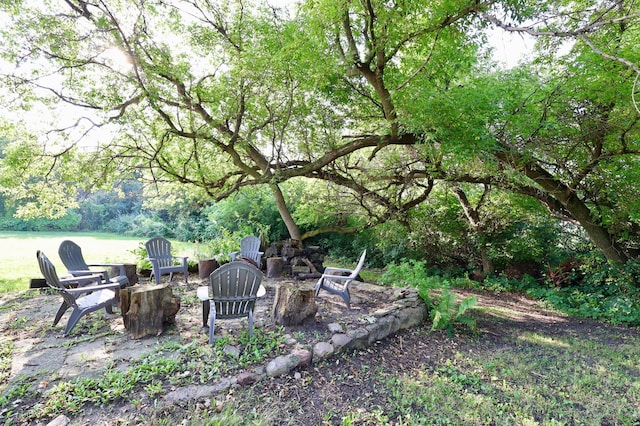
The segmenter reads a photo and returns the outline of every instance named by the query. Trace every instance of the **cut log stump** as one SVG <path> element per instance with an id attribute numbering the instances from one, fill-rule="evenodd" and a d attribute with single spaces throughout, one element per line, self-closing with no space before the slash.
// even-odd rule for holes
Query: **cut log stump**
<path id="1" fill-rule="evenodd" d="M 136 268 L 137 268 L 136 264 L 124 264 L 125 273 L 130 285 L 134 285 L 140 281 L 136 272 Z M 108 273 L 111 278 L 116 277 L 120 275 L 120 271 L 119 267 L 111 267 Z"/>
<path id="2" fill-rule="evenodd" d="M 198 269 L 199 279 L 203 280 L 208 279 L 211 273 L 215 270 L 220 267 L 219 263 L 213 258 L 209 259 L 205 259 L 199 260 L 198 265 Z"/>
<path id="3" fill-rule="evenodd" d="M 300 325 L 314 318 L 318 308 L 315 301 L 314 288 L 302 288 L 290 282 L 283 282 L 277 288 L 272 311 L 272 315 L 276 324 L 285 326 Z"/>
<path id="4" fill-rule="evenodd" d="M 169 283 L 160 285 L 128 287 L 120 291 L 120 304 L 124 325 L 129 332 L 132 339 L 139 339 L 148 336 L 153 336 L 161 334 L 165 327 L 175 322 L 175 317 L 180 307 L 180 301 L 178 297 L 173 296 L 172 289 Z"/>
<path id="5" fill-rule="evenodd" d="M 266 263 L 267 265 L 267 278 L 278 278 L 282 276 L 283 268 L 283 259 L 280 257 L 272 257 L 267 259 Z"/>

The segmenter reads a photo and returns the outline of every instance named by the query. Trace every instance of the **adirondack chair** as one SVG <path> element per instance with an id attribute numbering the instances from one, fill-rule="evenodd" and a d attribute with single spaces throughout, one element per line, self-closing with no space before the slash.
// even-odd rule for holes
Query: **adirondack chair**
<path id="1" fill-rule="evenodd" d="M 241 248 L 239 252 L 235 251 L 230 253 L 231 260 L 234 261 L 239 257 L 251 260 L 259 269 L 261 266 L 261 258 L 264 253 L 259 251 L 260 249 L 260 239 L 255 236 L 245 236 L 240 241 L 240 246 Z"/>
<path id="2" fill-rule="evenodd" d="M 355 269 L 351 270 L 349 269 L 330 267 L 325 268 L 323 274 L 316 284 L 315 287 L 315 296 L 317 297 L 321 289 L 323 289 L 332 294 L 340 295 L 345 302 L 348 309 L 350 310 L 350 298 L 349 285 L 358 275 L 363 266 L 366 255 L 366 250 L 364 250 Z"/>
<path id="3" fill-rule="evenodd" d="M 155 277 L 156 284 L 160 284 L 160 279 L 162 275 L 168 274 L 171 281 L 175 272 L 182 273 L 185 278 L 185 282 L 188 283 L 188 278 L 187 257 L 183 256 L 173 256 L 171 253 L 171 243 L 166 239 L 159 237 L 154 237 L 145 243 L 148 256 L 148 260 L 152 263 L 152 268 L 151 277 Z"/>
<path id="4" fill-rule="evenodd" d="M 251 264 L 243 262 L 231 262 L 222 266 L 210 274 L 208 287 L 202 287 L 198 289 L 198 295 L 203 303 L 203 322 L 205 326 L 208 318 L 209 322 L 209 344 L 213 343 L 216 319 L 228 319 L 248 317 L 250 337 L 253 335 L 253 315 L 256 298 L 264 295 L 265 289 L 261 284 L 263 277 L 262 272 Z M 203 291 L 208 289 L 208 294 Z"/>
<path id="5" fill-rule="evenodd" d="M 82 254 L 81 247 L 74 242 L 69 240 L 65 240 L 60 244 L 58 253 L 69 274 L 75 277 L 91 275 L 98 273 L 102 274 L 106 282 L 114 282 L 119 284 L 121 288 L 128 286 L 130 283 L 125 271 L 124 264 L 87 264 Z M 95 271 L 90 269 L 92 267 L 118 268 L 119 274 L 114 277 L 110 277 L 108 270 Z"/>
<path id="6" fill-rule="evenodd" d="M 109 313 L 113 313 L 112 306 L 118 303 L 118 292 L 120 285 L 116 283 L 105 283 L 101 274 L 87 275 L 79 277 L 59 278 L 54 266 L 44 253 L 38 250 L 37 257 L 40 269 L 48 285 L 59 293 L 63 297 L 63 302 L 56 314 L 53 325 L 57 325 L 64 313 L 71 307 L 72 311 L 66 325 L 64 335 L 68 336 L 83 315 L 104 308 Z M 74 289 L 72 285 L 78 285 Z"/>

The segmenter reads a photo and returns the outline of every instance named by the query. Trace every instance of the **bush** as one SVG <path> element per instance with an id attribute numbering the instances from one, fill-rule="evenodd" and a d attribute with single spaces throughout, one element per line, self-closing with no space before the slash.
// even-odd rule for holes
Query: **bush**
<path id="1" fill-rule="evenodd" d="M 458 303 L 455 294 L 451 292 L 452 281 L 439 276 L 429 275 L 423 261 L 410 260 L 397 265 L 391 264 L 381 278 L 381 283 L 399 286 L 411 286 L 417 288 L 418 293 L 428 306 L 432 321 L 432 330 L 446 329 L 449 335 L 452 335 L 456 324 L 463 324 L 475 331 L 476 325 L 475 320 L 466 314 L 467 310 L 474 307 L 478 302 L 475 296 L 468 297 Z M 432 294 L 438 294 L 436 300 L 432 300 Z"/>

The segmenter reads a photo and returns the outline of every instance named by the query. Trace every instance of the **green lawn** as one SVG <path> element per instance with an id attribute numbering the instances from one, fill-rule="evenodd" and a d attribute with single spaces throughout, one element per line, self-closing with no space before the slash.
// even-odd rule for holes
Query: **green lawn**
<path id="1" fill-rule="evenodd" d="M 136 257 L 132 252 L 147 238 L 136 238 L 104 233 L 73 233 L 51 232 L 0 232 L 0 239 L 2 246 L 2 254 L 0 258 L 0 292 L 3 292 L 28 289 L 30 278 L 42 278 L 36 259 L 36 251 L 41 250 L 49 257 L 54 264 L 59 275 L 66 275 L 66 271 L 57 253 L 60 244 L 64 239 L 69 239 L 81 246 L 85 260 L 89 263 L 136 263 Z M 192 256 L 190 245 L 186 243 L 175 243 L 176 254 Z"/>

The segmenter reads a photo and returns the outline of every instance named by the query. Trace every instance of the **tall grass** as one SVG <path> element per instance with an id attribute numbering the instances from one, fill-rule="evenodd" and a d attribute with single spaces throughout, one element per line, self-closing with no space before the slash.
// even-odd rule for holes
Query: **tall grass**
<path id="1" fill-rule="evenodd" d="M 142 242 L 147 238 L 135 238 L 105 233 L 71 233 L 49 232 L 0 232 L 0 243 L 2 247 L 0 257 L 0 292 L 25 290 L 29 288 L 30 278 L 42 278 L 36 259 L 36 251 L 41 250 L 50 258 L 56 268 L 58 275 L 62 276 L 66 275 L 66 271 L 57 253 L 60 244 L 64 239 L 69 239 L 77 243 L 82 249 L 83 255 L 87 263 L 136 263 L 137 259 L 132 252 Z M 188 243 L 175 243 L 176 254 L 189 256 L 192 249 Z"/>

